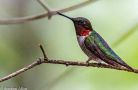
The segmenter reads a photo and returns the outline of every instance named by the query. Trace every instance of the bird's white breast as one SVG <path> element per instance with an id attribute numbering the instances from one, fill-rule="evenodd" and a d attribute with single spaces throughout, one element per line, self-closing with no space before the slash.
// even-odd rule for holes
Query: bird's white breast
<path id="1" fill-rule="evenodd" d="M 86 37 L 84 36 L 77 36 L 77 39 L 80 46 L 83 46 L 84 45 L 84 41 Z"/>
<path id="2" fill-rule="evenodd" d="M 84 42 L 86 37 L 87 36 L 77 36 L 77 38 L 79 45 L 84 53 L 91 59 L 101 63 L 102 62 L 104 61 L 102 61 L 98 58 L 92 53 L 91 54 L 91 50 L 90 52 L 86 47 Z"/>
<path id="3" fill-rule="evenodd" d="M 83 51 L 88 57 L 91 56 L 91 52 L 87 49 L 84 43 L 86 36 L 77 36 L 77 38 L 79 45 Z"/>

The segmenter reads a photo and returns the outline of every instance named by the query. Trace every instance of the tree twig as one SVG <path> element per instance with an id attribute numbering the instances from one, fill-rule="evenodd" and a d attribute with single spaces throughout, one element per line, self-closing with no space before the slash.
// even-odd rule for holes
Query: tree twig
<path id="1" fill-rule="evenodd" d="M 19 70 L 8 75 L 0 79 L 0 82 L 2 82 L 12 78 L 28 70 L 37 66 L 38 65 L 42 64 L 44 62 L 41 62 L 41 59 L 38 59 L 38 60 L 27 66 Z"/>
<path id="2" fill-rule="evenodd" d="M 44 5 L 44 4 L 41 0 L 37 0 L 40 5 L 48 12 L 48 18 L 49 20 L 52 16 L 53 15 L 51 10 L 49 9 L 47 5 Z"/>
<path id="3" fill-rule="evenodd" d="M 44 4 L 41 0 L 36 0 L 39 2 L 37 3 L 41 3 L 40 4 L 46 11 L 51 12 L 51 10 L 45 5 Z"/>
<path id="4" fill-rule="evenodd" d="M 45 60 L 46 58 L 48 61 L 48 58 L 42 45 L 40 44 L 39 46 L 43 54 Z"/>
<path id="5" fill-rule="evenodd" d="M 93 67 L 104 68 L 108 68 L 113 69 L 126 71 L 131 72 L 138 73 L 138 69 L 136 69 L 133 71 L 130 70 L 126 68 L 122 67 L 115 67 L 110 65 L 99 63 L 91 63 L 89 64 L 85 62 L 70 61 L 60 60 L 49 60 L 46 54 L 42 45 L 40 43 L 40 46 L 39 46 L 43 54 L 44 58 L 40 58 L 31 64 L 21 69 L 6 76 L 0 79 L 0 82 L 2 82 L 10 79 L 28 70 L 44 63 L 56 64 L 60 64 L 68 66 L 78 66 Z"/>
<path id="6" fill-rule="evenodd" d="M 49 14 L 45 12 L 37 15 L 23 17 L 15 18 L 9 18 L 5 19 L 7 18 L 3 19 L 0 19 L 0 23 L 1 25 L 14 24 L 18 24 L 27 22 L 36 20 L 44 18 L 48 16 Z M 96 0 L 88 0 L 80 3 L 66 8 L 54 11 L 52 11 L 52 15 L 56 15 L 56 13 L 57 11 L 61 12 L 61 13 L 70 11 L 80 8 L 89 4 L 94 1 L 98 1 Z"/>
<path id="7" fill-rule="evenodd" d="M 28 70 L 44 63 L 55 64 L 60 64 L 68 66 L 80 66 L 91 67 L 106 68 L 114 69 L 119 70 L 131 72 L 136 73 L 138 73 L 138 69 L 136 69 L 133 71 L 130 70 L 126 68 L 122 67 L 115 67 L 110 65 L 99 63 L 91 63 L 89 64 L 85 62 L 73 61 L 58 60 L 50 60 L 48 59 L 44 50 L 41 44 L 40 47 L 43 53 L 44 57 L 45 58 L 40 58 L 31 64 L 23 68 L 8 75 L 0 79 L 0 82 L 2 82 L 10 79 Z"/>

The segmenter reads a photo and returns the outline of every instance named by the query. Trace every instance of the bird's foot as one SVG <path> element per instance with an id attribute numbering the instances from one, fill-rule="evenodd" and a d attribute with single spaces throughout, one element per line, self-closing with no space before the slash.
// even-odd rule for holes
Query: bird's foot
<path id="1" fill-rule="evenodd" d="M 90 60 L 87 60 L 86 63 L 90 63 Z"/>
<path id="2" fill-rule="evenodd" d="M 88 65 L 89 66 L 91 59 L 89 58 L 86 62 Z"/>

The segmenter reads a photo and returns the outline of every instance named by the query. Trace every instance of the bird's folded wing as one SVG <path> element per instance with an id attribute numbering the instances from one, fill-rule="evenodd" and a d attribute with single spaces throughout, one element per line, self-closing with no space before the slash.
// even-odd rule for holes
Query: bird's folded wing
<path id="1" fill-rule="evenodd" d="M 110 64 L 114 65 L 114 62 L 119 63 L 117 64 L 125 65 L 123 64 L 128 65 L 122 60 L 121 59 L 121 58 L 115 54 L 115 53 L 109 46 L 103 38 L 95 31 L 93 31 L 90 36 L 85 39 L 85 42 L 86 46 L 85 44 L 86 48 L 87 48 L 94 54 L 101 59 L 107 63 Z M 93 38 L 95 39 L 90 39 Z"/>

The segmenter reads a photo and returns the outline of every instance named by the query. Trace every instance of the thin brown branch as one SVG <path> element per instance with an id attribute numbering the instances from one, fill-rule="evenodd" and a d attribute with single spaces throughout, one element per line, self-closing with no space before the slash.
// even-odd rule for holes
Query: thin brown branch
<path id="1" fill-rule="evenodd" d="M 5 19 L 7 18 L 3 19 L 0 19 L 0 23 L 1 25 L 14 24 L 18 24 L 27 22 L 36 20 L 44 18 L 48 16 L 49 14 L 45 12 L 37 15 L 23 17 L 15 18 L 11 18 Z M 80 3 L 66 8 L 54 11 L 52 11 L 52 15 L 56 15 L 56 12 L 58 11 L 62 13 L 65 12 L 71 11 L 85 6 L 89 4 L 94 1 L 98 1 L 96 0 L 88 0 Z"/>
<path id="2" fill-rule="evenodd" d="M 113 69 L 126 71 L 130 72 L 134 72 L 126 68 L 122 67 L 115 67 L 110 65 L 99 63 L 89 63 L 89 64 L 85 62 L 72 61 L 58 60 L 49 60 L 44 63 L 58 64 L 62 64 L 68 66 L 79 66 L 92 67 L 104 68 L 108 68 Z M 138 70 L 136 69 L 135 68 L 134 73 L 138 73 Z"/>
<path id="3" fill-rule="evenodd" d="M 58 11 L 62 13 L 65 12 L 71 11 L 85 6 L 92 3 L 92 2 L 99 1 L 97 0 L 88 0 L 84 2 L 78 4 L 64 9 L 58 10 Z"/>
<path id="4" fill-rule="evenodd" d="M 10 74 L 0 79 L 0 82 L 2 82 L 12 78 L 28 70 L 37 66 L 38 65 L 42 64 L 44 62 L 41 62 L 41 59 L 38 59 L 38 60 L 27 66 L 19 70 L 17 70 L 17 71 Z"/>
<path id="5" fill-rule="evenodd" d="M 43 54 L 45 60 L 46 58 L 48 61 L 48 58 L 42 45 L 40 44 L 39 46 Z"/>
<path id="6" fill-rule="evenodd" d="M 48 12 L 48 18 L 49 20 L 52 16 L 53 15 L 51 10 L 49 9 L 47 5 L 44 4 L 41 0 L 37 0 L 40 5 Z"/>
<path id="7" fill-rule="evenodd" d="M 10 79 L 26 71 L 39 65 L 44 63 L 55 64 L 60 64 L 68 66 L 80 66 L 91 67 L 106 68 L 114 69 L 119 70 L 125 71 L 132 72 L 132 71 L 123 67 L 121 67 L 121 68 L 108 65 L 100 63 L 91 63 L 89 64 L 85 62 L 72 61 L 58 60 L 49 60 L 45 59 L 47 60 L 41 58 L 31 64 L 15 72 L 4 77 L 0 79 L 0 82 L 2 82 Z M 134 73 L 138 73 L 138 69 L 136 69 L 135 68 Z"/>
<path id="8" fill-rule="evenodd" d="M 41 0 L 37 0 L 38 2 L 46 11 L 51 12 L 51 10 L 45 5 L 44 4 Z"/>

